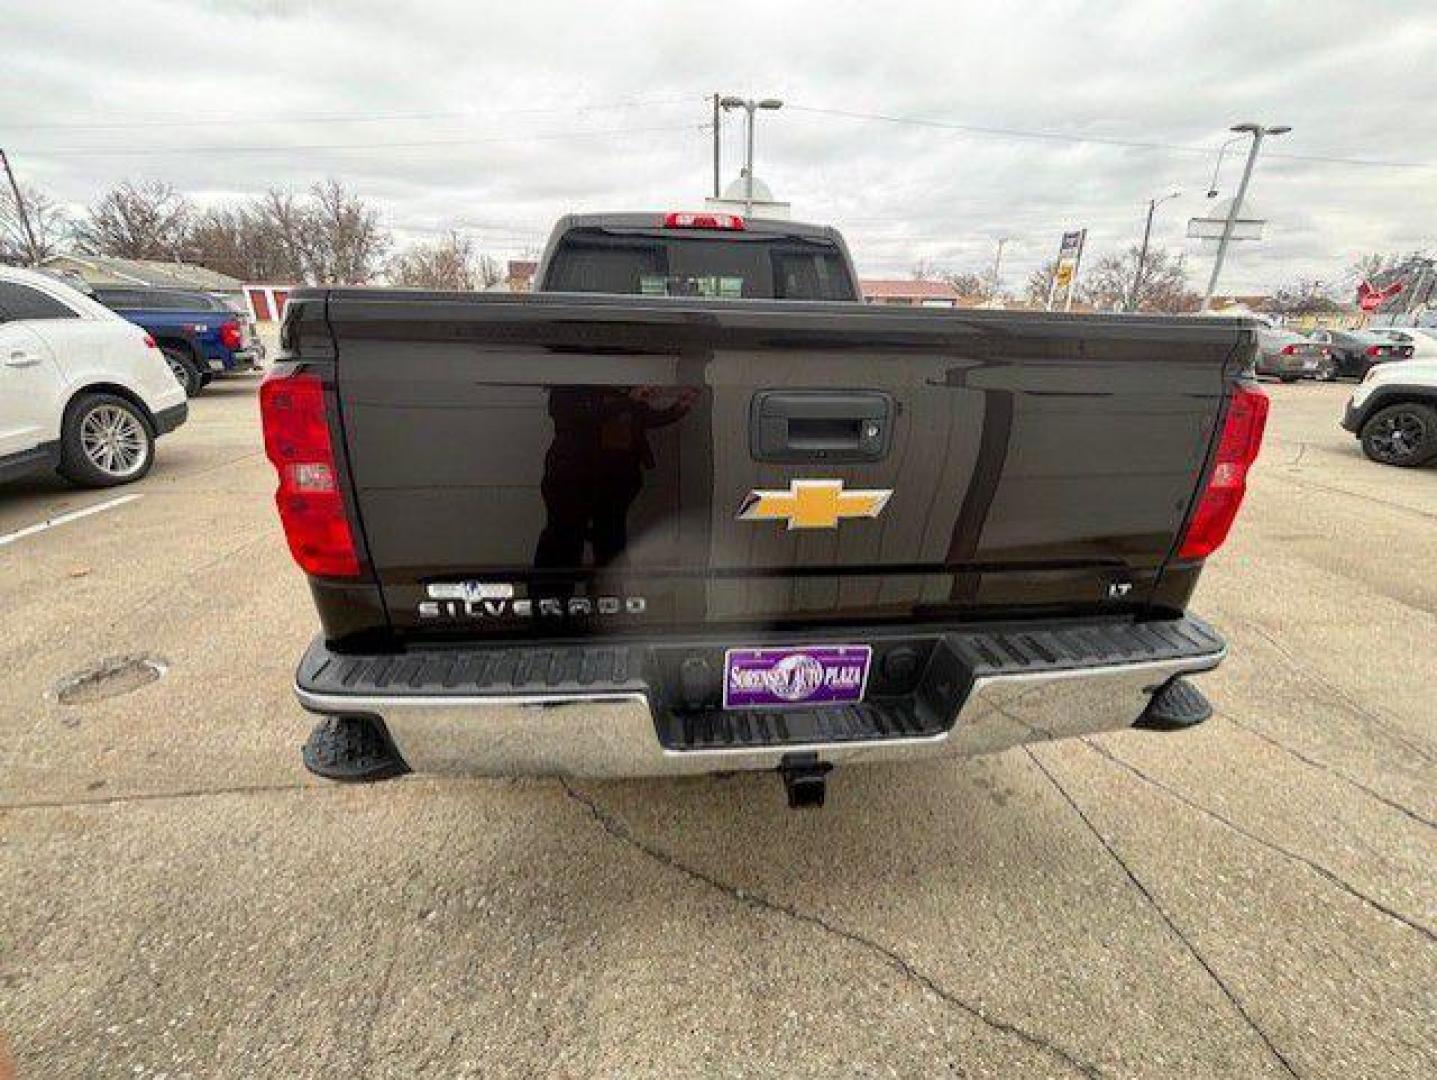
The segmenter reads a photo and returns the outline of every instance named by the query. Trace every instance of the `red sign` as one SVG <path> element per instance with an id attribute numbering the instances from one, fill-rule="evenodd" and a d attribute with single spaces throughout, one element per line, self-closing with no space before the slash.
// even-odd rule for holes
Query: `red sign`
<path id="1" fill-rule="evenodd" d="M 1384 302 L 1402 291 L 1405 285 L 1404 281 L 1399 280 L 1379 289 L 1367 281 L 1363 281 L 1359 284 L 1357 292 L 1357 301 L 1360 309 L 1366 312 L 1373 312 L 1379 309 Z"/>

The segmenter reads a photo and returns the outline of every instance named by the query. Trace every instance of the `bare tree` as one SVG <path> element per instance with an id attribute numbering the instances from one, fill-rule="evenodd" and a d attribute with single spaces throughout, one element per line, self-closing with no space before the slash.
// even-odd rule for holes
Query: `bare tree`
<path id="1" fill-rule="evenodd" d="M 7 184 L 0 187 L 0 263 L 15 263 L 34 265 L 62 250 L 71 229 L 71 222 L 65 209 L 41 190 L 29 185 L 21 185 L 21 194 L 30 229 L 26 230 L 13 194 Z"/>
<path id="2" fill-rule="evenodd" d="M 313 202 L 310 212 L 309 276 L 317 283 L 337 283 L 358 284 L 372 279 L 380 269 L 383 257 L 390 246 L 390 237 L 380 224 L 378 211 L 366 204 L 335 178 L 314 185 L 311 191 Z"/>
<path id="3" fill-rule="evenodd" d="M 1271 311 L 1276 314 L 1288 316 L 1335 313 L 1341 310 L 1341 306 L 1335 299 L 1335 287 L 1325 280 L 1308 277 L 1300 277 L 1275 291 L 1269 305 Z"/>
<path id="4" fill-rule="evenodd" d="M 458 290 L 473 290 L 485 288 L 496 283 L 500 276 L 499 266 L 492 258 L 478 254 L 471 236 L 452 229 L 437 241 L 413 245 L 390 261 L 387 271 L 394 284 L 406 287 Z"/>
<path id="5" fill-rule="evenodd" d="M 253 281 L 301 282 L 308 280 L 306 253 L 309 244 L 309 215 L 290 193 L 271 191 L 260 199 L 248 203 L 210 208 L 197 219 L 188 238 L 185 258 L 242 280 Z"/>
<path id="6" fill-rule="evenodd" d="M 1026 297 L 1029 302 L 1038 305 L 1046 304 L 1053 289 L 1057 270 L 1057 259 L 1052 259 L 1044 263 L 1030 275 L 1026 288 Z"/>
<path id="7" fill-rule="evenodd" d="M 391 239 L 379 224 L 379 214 L 335 180 L 315 185 L 307 196 L 273 188 L 257 199 L 212 208 L 193 218 L 183 249 L 186 258 L 243 280 L 320 283 L 363 283 L 378 274 Z"/>
<path id="8" fill-rule="evenodd" d="M 191 202 L 170 185 L 159 181 L 140 183 L 126 181 L 110 191 L 90 207 L 86 217 L 75 227 L 75 237 L 82 249 L 91 253 L 142 259 L 168 259 L 177 257 L 184 248 L 193 215 Z"/>
<path id="9" fill-rule="evenodd" d="M 1368 281 L 1375 284 L 1382 278 L 1398 267 L 1405 261 L 1404 256 L 1392 253 L 1371 253 L 1360 256 L 1349 265 L 1349 272 L 1359 281 Z"/>
<path id="10" fill-rule="evenodd" d="M 910 272 L 910 279 L 916 281 L 925 281 L 937 279 L 941 276 L 941 272 L 933 259 L 922 258 L 912 268 Z"/>
<path id="11" fill-rule="evenodd" d="M 991 275 L 985 276 L 969 272 L 954 272 L 946 275 L 945 279 L 960 296 L 987 299 L 993 295 Z"/>
<path id="12" fill-rule="evenodd" d="M 1197 310 L 1202 298 L 1188 286 L 1182 258 L 1172 256 L 1165 252 L 1149 250 L 1133 307 L 1137 311 L 1176 313 Z M 1101 310 L 1125 310 L 1134 286 L 1139 250 L 1135 245 L 1122 254 L 1109 254 L 1094 260 L 1084 272 L 1078 284 L 1078 295 L 1087 303 Z"/>
<path id="13" fill-rule="evenodd" d="M 314 216 L 307 205 L 292 192 L 272 188 L 265 193 L 255 211 L 257 226 L 273 248 L 275 261 L 284 268 L 282 278 L 287 280 L 316 282 L 314 250 L 317 242 Z"/>
<path id="14" fill-rule="evenodd" d="M 480 288 L 487 289 L 497 285 L 504 279 L 505 275 L 498 261 L 488 254 L 480 256 L 478 268 Z"/>

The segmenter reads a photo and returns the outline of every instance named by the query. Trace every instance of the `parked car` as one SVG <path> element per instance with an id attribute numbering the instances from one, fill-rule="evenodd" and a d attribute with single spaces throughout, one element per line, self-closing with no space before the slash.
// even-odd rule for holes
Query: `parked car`
<path id="1" fill-rule="evenodd" d="M 1333 362 L 1329 348 L 1291 330 L 1260 327 L 1258 331 L 1258 351 L 1255 368 L 1257 374 L 1277 378 L 1286 383 L 1295 382 L 1304 377 L 1315 378 L 1329 378 Z"/>
<path id="2" fill-rule="evenodd" d="M 1383 328 L 1370 328 L 1371 332 L 1398 345 L 1409 345 L 1413 348 L 1412 357 L 1416 359 L 1428 359 L 1437 358 L 1437 328 L 1419 327 L 1387 327 Z"/>
<path id="3" fill-rule="evenodd" d="M 150 334 L 50 275 L 0 266 L 0 481 L 52 468 L 79 485 L 101 487 L 130 482 L 145 476 L 153 463 L 156 438 L 176 429 L 187 417 L 186 395 Z"/>
<path id="4" fill-rule="evenodd" d="M 1350 398 L 1341 425 L 1359 438 L 1364 452 L 1372 461 L 1406 467 L 1422 465 L 1437 459 L 1437 359 L 1419 359 L 1398 365 L 1386 364 L 1372 368 Z"/>
<path id="5" fill-rule="evenodd" d="M 308 768 L 333 779 L 377 779 L 409 771 L 653 776 L 770 768 L 784 780 L 791 806 L 821 803 L 826 773 L 838 763 L 994 752 L 1025 742 L 1135 726 L 1166 731 L 1200 724 L 1212 710 L 1186 677 L 1218 666 L 1226 650 L 1219 633 L 1185 610 L 1207 558 L 1225 541 L 1260 444 L 1269 399 L 1249 378 L 1254 322 L 863 305 L 843 239 L 831 228 L 703 212 L 580 215 L 556 227 L 529 295 L 328 288 L 295 291 L 282 326 L 286 353 L 260 388 L 266 451 L 279 476 L 276 504 L 293 556 L 309 577 L 323 630 L 300 660 L 295 693 L 321 719 L 304 750 Z"/>
<path id="6" fill-rule="evenodd" d="M 217 297 L 203 292 L 168 289 L 97 286 L 94 290 L 95 299 L 151 333 L 159 345 L 176 377 L 192 397 L 215 376 L 256 370 L 264 358 L 264 349 L 251 318 Z"/>
<path id="7" fill-rule="evenodd" d="M 1412 346 L 1399 344 L 1372 331 L 1346 331 L 1319 329 L 1309 335 L 1310 341 L 1329 348 L 1333 362 L 1329 379 L 1334 380 L 1340 377 L 1354 378 L 1360 381 L 1374 365 L 1410 358 L 1413 354 Z"/>

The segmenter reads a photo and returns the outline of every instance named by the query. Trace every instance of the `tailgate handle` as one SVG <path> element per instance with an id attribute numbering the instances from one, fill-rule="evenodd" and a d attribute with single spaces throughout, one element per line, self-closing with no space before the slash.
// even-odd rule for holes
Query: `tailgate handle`
<path id="1" fill-rule="evenodd" d="M 761 391 L 754 396 L 751 408 L 750 449 L 755 460 L 773 462 L 868 462 L 881 460 L 888 451 L 896 408 L 890 394 L 874 391 Z"/>

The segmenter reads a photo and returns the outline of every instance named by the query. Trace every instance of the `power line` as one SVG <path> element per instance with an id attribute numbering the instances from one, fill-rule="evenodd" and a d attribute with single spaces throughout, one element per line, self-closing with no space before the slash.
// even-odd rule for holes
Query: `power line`
<path id="1" fill-rule="evenodd" d="M 992 137 L 1099 145 L 1208 156 L 1216 152 L 1216 148 L 1162 142 L 1078 135 L 1060 132 L 1040 131 L 961 123 L 942 120 L 824 108 L 789 104 L 790 110 L 859 120 L 884 122 L 904 125 L 955 131 Z M 1265 158 L 1364 167 L 1437 169 L 1437 162 L 1376 160 L 1330 155 L 1308 155 L 1271 152 Z"/>
<path id="2" fill-rule="evenodd" d="M 405 141 L 379 141 L 344 143 L 234 146 L 218 145 L 209 146 L 193 145 L 181 147 L 67 147 L 32 149 L 25 152 L 35 157 L 66 156 L 119 157 L 136 157 L 178 155 L 210 155 L 370 149 L 412 149 L 433 147 L 553 141 L 624 136 L 643 133 L 685 131 L 695 132 L 708 130 L 708 124 L 682 124 L 527 135 Z"/>
<path id="3" fill-rule="evenodd" d="M 571 114 L 598 111 L 619 110 L 694 103 L 696 96 L 591 103 L 564 107 L 515 109 L 471 109 L 448 111 L 318 115 L 298 116 L 282 115 L 269 119 L 257 119 L 253 116 L 146 118 L 121 120 L 75 121 L 5 124 L 6 130 L 17 131 L 117 129 L 156 127 L 228 126 L 272 126 L 317 123 L 364 123 L 448 119 L 471 119 L 482 116 L 518 116 Z"/>

